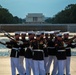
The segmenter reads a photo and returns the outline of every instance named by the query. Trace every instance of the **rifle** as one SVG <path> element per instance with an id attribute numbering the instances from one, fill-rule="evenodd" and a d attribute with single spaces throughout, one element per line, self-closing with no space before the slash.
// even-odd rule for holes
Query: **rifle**
<path id="1" fill-rule="evenodd" d="M 76 45 L 76 42 L 75 42 L 72 40 L 76 39 L 76 35 L 74 35 L 74 37 L 68 40 L 64 41 L 64 45 L 65 47 L 71 43 L 72 45 Z M 73 41 L 73 43 L 71 42 Z"/>
<path id="2" fill-rule="evenodd" d="M 67 44 L 71 43 L 76 37 L 76 35 L 72 38 L 68 40 L 70 41 L 66 41 Z"/>
<path id="3" fill-rule="evenodd" d="M 11 37 L 11 35 L 7 32 L 3 30 L 0 30 L 0 32 L 4 33 L 5 36 L 12 40 L 15 38 Z"/>
<path id="4" fill-rule="evenodd" d="M 0 32 L 4 33 L 4 35 L 15 42 L 19 44 L 23 44 L 23 42 L 22 41 L 18 41 L 13 38 L 15 37 L 13 37 L 7 32 L 3 30 L 0 30 Z"/>

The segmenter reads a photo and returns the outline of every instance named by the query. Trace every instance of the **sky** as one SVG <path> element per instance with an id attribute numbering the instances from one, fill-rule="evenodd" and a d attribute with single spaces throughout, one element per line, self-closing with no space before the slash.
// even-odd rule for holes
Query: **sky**
<path id="1" fill-rule="evenodd" d="M 67 5 L 71 4 L 75 4 L 76 2 L 76 0 L 0 0 L 0 4 L 3 8 L 7 8 L 12 15 L 14 16 L 18 16 L 20 18 L 25 18 L 28 13 L 44 13 L 42 14 L 46 17 L 52 17 L 62 10 L 64 10 Z"/>

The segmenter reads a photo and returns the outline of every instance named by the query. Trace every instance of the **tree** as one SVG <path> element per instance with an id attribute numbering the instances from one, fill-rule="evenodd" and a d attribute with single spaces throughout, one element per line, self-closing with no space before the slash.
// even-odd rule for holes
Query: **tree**
<path id="1" fill-rule="evenodd" d="M 52 18 L 48 18 L 44 21 L 47 23 L 51 23 Z"/>
<path id="2" fill-rule="evenodd" d="M 8 23 L 12 23 L 13 17 L 11 13 L 10 14 L 8 10 L 4 8 L 0 8 L 0 23 L 5 23 L 3 24 Z"/>
<path id="3" fill-rule="evenodd" d="M 2 6 L 0 4 L 0 8 L 2 8 Z"/>
<path id="4" fill-rule="evenodd" d="M 16 15 L 15 17 L 7 10 L 9 9 L 3 8 L 2 7 L 0 4 L 0 24 L 13 24 L 22 23 L 22 19 L 17 17 Z"/>
<path id="5" fill-rule="evenodd" d="M 52 21 L 54 23 L 76 23 L 76 4 L 71 4 L 69 5 L 63 10 L 57 14 L 55 16 Z"/>

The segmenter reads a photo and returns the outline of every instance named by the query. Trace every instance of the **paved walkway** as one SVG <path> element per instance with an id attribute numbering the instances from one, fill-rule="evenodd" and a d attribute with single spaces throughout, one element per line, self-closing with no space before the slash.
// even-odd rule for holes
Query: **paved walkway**
<path id="1" fill-rule="evenodd" d="M 10 62 L 10 57 L 0 57 L 0 75 L 11 75 Z M 72 56 L 71 61 L 71 75 L 76 75 L 76 56 Z M 50 72 L 52 70 L 52 66 L 51 65 L 51 69 Z M 31 75 L 33 75 L 32 73 Z"/>

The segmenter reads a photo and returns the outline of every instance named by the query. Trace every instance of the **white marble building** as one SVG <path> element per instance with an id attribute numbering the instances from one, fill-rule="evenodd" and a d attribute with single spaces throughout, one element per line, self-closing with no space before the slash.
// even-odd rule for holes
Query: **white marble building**
<path id="1" fill-rule="evenodd" d="M 26 23 L 44 23 L 45 22 L 45 18 L 43 14 L 41 13 L 28 13 L 28 15 L 26 15 Z"/>

